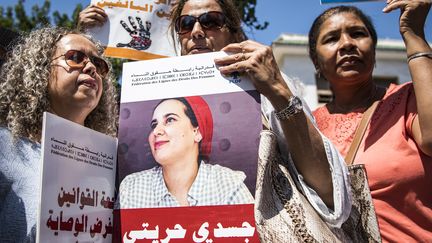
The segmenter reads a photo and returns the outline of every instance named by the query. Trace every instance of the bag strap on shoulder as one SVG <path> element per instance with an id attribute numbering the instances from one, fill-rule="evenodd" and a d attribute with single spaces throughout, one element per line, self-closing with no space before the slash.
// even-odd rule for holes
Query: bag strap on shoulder
<path id="1" fill-rule="evenodd" d="M 345 161 L 347 165 L 352 165 L 353 163 L 360 144 L 363 138 L 366 131 L 366 129 L 377 106 L 378 106 L 379 100 L 377 100 L 365 111 L 361 120 L 355 132 L 355 134 L 352 142 L 348 152 L 345 158 Z"/>

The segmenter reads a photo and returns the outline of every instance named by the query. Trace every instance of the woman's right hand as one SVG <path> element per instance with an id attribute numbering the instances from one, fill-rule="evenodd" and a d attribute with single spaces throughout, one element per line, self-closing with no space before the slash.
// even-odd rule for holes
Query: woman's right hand
<path id="1" fill-rule="evenodd" d="M 78 28 L 82 30 L 88 29 L 96 26 L 100 26 L 104 24 L 107 21 L 108 17 L 105 11 L 101 8 L 95 5 L 90 5 L 87 7 L 79 13 L 78 20 Z"/>

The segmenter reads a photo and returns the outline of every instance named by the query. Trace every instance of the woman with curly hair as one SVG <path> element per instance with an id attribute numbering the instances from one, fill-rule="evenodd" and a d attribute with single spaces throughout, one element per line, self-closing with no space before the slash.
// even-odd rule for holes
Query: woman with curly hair
<path id="1" fill-rule="evenodd" d="M 43 111 L 47 111 L 74 122 L 111 136 L 116 136 L 117 107 L 115 90 L 109 64 L 100 56 L 104 49 L 93 40 L 77 31 L 59 28 L 47 27 L 32 32 L 27 36 L 23 37 L 13 50 L 2 68 L 0 76 L 0 226 L 0 240 L 8 242 L 31 242 L 35 241 L 41 161 L 41 141 Z"/>

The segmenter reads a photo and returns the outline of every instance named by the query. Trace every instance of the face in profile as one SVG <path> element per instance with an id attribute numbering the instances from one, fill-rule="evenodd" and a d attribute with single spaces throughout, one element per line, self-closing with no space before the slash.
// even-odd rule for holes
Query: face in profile
<path id="1" fill-rule="evenodd" d="M 148 139 L 153 157 L 162 166 L 171 164 L 181 160 L 188 159 L 193 161 L 197 161 L 199 150 L 199 142 L 201 141 L 202 137 L 199 131 L 198 127 L 194 127 L 185 112 L 186 106 L 178 100 L 171 99 L 169 100 L 165 100 L 156 107 L 153 113 L 151 124 L 152 131 L 150 133 Z"/>
<path id="2" fill-rule="evenodd" d="M 48 92 L 51 105 L 55 113 L 61 113 L 66 111 L 75 109 L 92 110 L 96 107 L 101 97 L 103 88 L 102 85 L 102 76 L 101 72 L 107 68 L 106 64 L 102 59 L 98 58 L 98 53 L 97 48 L 89 39 L 77 34 L 68 34 L 58 41 L 56 50 L 53 56 L 52 65 L 52 71 L 48 86 Z M 90 56 L 93 61 L 90 61 Z"/>
<path id="3" fill-rule="evenodd" d="M 232 42 L 234 38 L 224 23 L 221 28 L 215 28 L 214 24 L 208 25 L 213 27 L 211 28 L 205 28 L 197 21 L 196 21 L 190 31 L 179 35 L 179 39 L 181 44 L 181 54 L 186 55 L 219 51 L 224 47 Z M 198 17 L 206 13 L 214 11 L 222 13 L 222 10 L 218 3 L 214 0 L 188 0 L 185 4 L 180 15 L 188 15 Z M 206 19 L 211 21 L 210 17 Z"/>
<path id="4" fill-rule="evenodd" d="M 318 65 L 323 75 L 330 81 L 336 81 L 340 80 L 345 82 L 352 80 L 367 80 L 372 73 L 375 60 L 375 54 L 373 40 L 367 28 L 360 18 L 354 14 L 345 12 L 333 15 L 326 20 L 321 26 L 316 48 L 317 49 Z"/>

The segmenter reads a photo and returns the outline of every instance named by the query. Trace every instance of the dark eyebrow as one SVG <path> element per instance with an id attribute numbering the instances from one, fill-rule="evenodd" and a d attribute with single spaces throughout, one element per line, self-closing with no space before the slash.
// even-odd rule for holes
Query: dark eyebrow
<path id="1" fill-rule="evenodd" d="M 341 31 L 338 29 L 337 30 L 333 30 L 325 33 L 323 34 L 323 38 L 328 36 L 331 35 L 337 34 Z"/>
<path id="2" fill-rule="evenodd" d="M 172 115 L 178 117 L 180 116 L 175 113 L 168 113 L 166 114 L 162 117 L 166 118 Z M 157 119 L 152 119 L 150 123 L 151 126 L 154 122 L 157 122 Z"/>
<path id="3" fill-rule="evenodd" d="M 168 117 L 172 115 L 177 116 L 175 117 L 179 117 L 179 115 L 175 113 L 168 113 L 164 115 L 164 118 Z"/>
<path id="4" fill-rule="evenodd" d="M 366 26 L 358 25 L 354 26 L 351 26 L 347 28 L 352 31 L 353 30 L 367 30 L 365 31 L 369 32 Z"/>
<path id="5" fill-rule="evenodd" d="M 368 28 L 367 30 L 366 26 L 360 25 L 353 25 L 355 26 L 350 26 L 346 28 L 350 31 L 361 30 L 366 30 L 368 33 Z M 335 30 L 332 30 L 326 33 L 325 33 L 322 35 L 322 39 L 324 39 L 328 36 L 340 34 L 339 33 L 342 31 L 339 29 Z"/>

